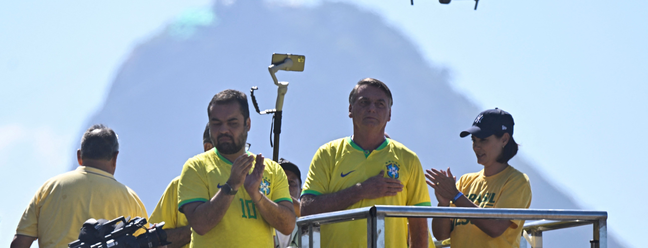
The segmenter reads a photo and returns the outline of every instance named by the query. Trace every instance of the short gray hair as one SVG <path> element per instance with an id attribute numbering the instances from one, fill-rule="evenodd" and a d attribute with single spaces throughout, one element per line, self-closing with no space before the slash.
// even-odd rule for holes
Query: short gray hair
<path id="1" fill-rule="evenodd" d="M 112 129 L 107 127 L 102 124 L 95 124 L 86 131 L 83 136 L 81 142 L 81 159 L 111 160 L 115 154 L 119 152 L 119 144 L 117 135 Z"/>

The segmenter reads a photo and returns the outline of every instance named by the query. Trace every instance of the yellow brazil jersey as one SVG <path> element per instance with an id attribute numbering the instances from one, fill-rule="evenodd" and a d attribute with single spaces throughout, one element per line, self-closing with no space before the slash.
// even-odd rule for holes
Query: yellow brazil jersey
<path id="1" fill-rule="evenodd" d="M 153 211 L 149 219 L 149 223 L 159 223 L 164 221 L 166 223 L 163 229 L 173 229 L 188 226 L 188 222 L 185 215 L 179 212 L 177 207 L 178 201 L 178 193 L 177 193 L 180 176 L 174 178 L 168 186 L 159 201 L 156 207 Z M 184 248 L 188 248 L 190 244 L 187 244 L 181 247 Z"/>
<path id="2" fill-rule="evenodd" d="M 319 148 L 312 160 L 302 195 L 309 194 L 316 195 L 334 193 L 350 187 L 378 174 L 384 169 L 384 176 L 400 180 L 404 186 L 403 191 L 394 196 L 374 199 L 364 199 L 352 205 L 348 209 L 377 205 L 391 205 L 430 206 L 430 199 L 421 164 L 416 154 L 398 142 L 387 139 L 374 151 L 364 151 L 348 137 L 329 142 Z M 366 247 L 366 219 L 320 226 L 322 247 Z M 386 218 L 386 247 L 407 247 L 407 218 Z"/>
<path id="3" fill-rule="evenodd" d="M 40 248 L 56 248 L 65 247 L 78 238 L 80 230 L 84 222 L 90 218 L 111 220 L 121 216 L 128 217 L 148 217 L 145 207 L 135 192 L 126 186 L 116 181 L 110 173 L 93 167 L 79 166 L 76 170 L 65 173 L 52 178 L 45 182 L 37 192 L 25 211 L 19 223 L 16 233 L 31 237 L 36 237 Z M 144 229 L 140 229 L 136 234 L 144 233 Z"/>
<path id="4" fill-rule="evenodd" d="M 272 247 L 274 230 L 263 218 L 245 189 L 241 186 L 220 223 L 203 236 L 192 231 L 191 247 Z M 178 206 L 180 210 L 186 204 L 194 202 L 206 202 L 218 192 L 220 187 L 226 183 L 230 175 L 232 163 L 213 149 L 189 159 L 184 165 L 180 180 L 178 192 Z M 282 168 L 275 162 L 269 159 L 264 159 L 265 168 L 259 190 L 274 202 L 287 201 L 292 202 L 288 186 L 287 178 Z"/>
<path id="5" fill-rule="evenodd" d="M 531 201 L 531 189 L 528 177 L 511 166 L 507 168 L 495 175 L 486 177 L 483 170 L 476 173 L 470 173 L 463 175 L 457 183 L 457 187 L 466 197 L 477 205 L 482 208 L 529 208 Z M 502 235 L 496 238 L 490 237 L 467 219 L 455 219 L 453 222 L 453 229 L 451 233 L 451 248 L 461 247 L 470 248 L 476 247 L 493 248 L 498 248 L 519 247 L 519 244 L 524 220 L 512 220 L 512 223 Z"/>

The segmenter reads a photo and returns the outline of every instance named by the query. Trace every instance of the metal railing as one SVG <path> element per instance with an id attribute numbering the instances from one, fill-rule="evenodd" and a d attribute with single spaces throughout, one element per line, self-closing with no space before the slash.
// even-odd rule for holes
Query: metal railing
<path id="1" fill-rule="evenodd" d="M 375 206 L 311 215 L 299 218 L 297 224 L 300 233 L 307 229 L 309 235 L 302 235 L 299 241 L 299 248 L 307 242 L 310 248 L 314 247 L 313 238 L 313 228 L 321 225 L 361 219 L 367 219 L 367 247 L 376 248 L 385 248 L 385 217 L 459 218 L 494 219 L 523 220 L 542 220 L 525 224 L 523 236 L 533 248 L 542 248 L 542 232 L 552 230 L 584 225 L 593 224 L 593 238 L 590 242 L 592 248 L 607 248 L 607 212 L 603 211 L 569 210 L 523 209 L 483 208 L 441 207 L 396 206 L 375 205 Z"/>

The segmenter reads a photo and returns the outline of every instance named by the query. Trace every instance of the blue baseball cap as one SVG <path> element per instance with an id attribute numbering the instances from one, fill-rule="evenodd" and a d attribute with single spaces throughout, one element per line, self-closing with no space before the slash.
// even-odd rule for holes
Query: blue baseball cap
<path id="1" fill-rule="evenodd" d="M 460 132 L 460 137 L 463 138 L 471 134 L 479 138 L 485 138 L 490 136 L 496 133 L 502 132 L 506 132 L 513 136 L 513 130 L 514 122 L 512 116 L 507 112 L 497 108 L 483 111 L 477 116 L 473 123 L 471 127 L 464 131 Z"/>

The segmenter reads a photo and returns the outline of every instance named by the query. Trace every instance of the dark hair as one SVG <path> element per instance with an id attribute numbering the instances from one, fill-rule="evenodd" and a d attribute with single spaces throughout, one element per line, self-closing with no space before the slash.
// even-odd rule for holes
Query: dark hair
<path id="1" fill-rule="evenodd" d="M 287 170 L 293 172 L 297 177 L 299 179 L 300 185 L 302 184 L 301 173 L 297 165 L 283 158 L 280 158 L 278 162 L 278 164 L 285 170 L 283 171 Z"/>
<path id="2" fill-rule="evenodd" d="M 390 101 L 389 105 L 392 106 L 393 104 L 393 100 L 391 92 L 387 85 L 381 81 L 377 79 L 371 78 L 366 78 L 359 81 L 350 93 L 349 98 L 349 104 L 352 105 L 357 99 L 356 95 L 357 95 L 358 88 L 363 85 L 367 85 L 379 88 L 380 89 L 388 96 Z"/>
<path id="3" fill-rule="evenodd" d="M 210 116 L 210 110 L 213 105 L 220 104 L 226 104 L 234 102 L 238 102 L 240 106 L 240 110 L 244 118 L 244 121 L 248 121 L 246 120 L 249 119 L 249 107 L 247 97 L 243 92 L 231 89 L 227 89 L 218 93 L 213 97 L 208 106 L 208 116 Z"/>
<path id="4" fill-rule="evenodd" d="M 497 159 L 496 161 L 500 163 L 508 163 L 508 161 L 516 155 L 518 151 L 518 145 L 515 141 L 512 135 L 510 135 L 510 138 L 508 142 L 504 147 L 501 153 Z M 497 138 L 501 138 L 506 132 L 498 132 L 494 134 Z"/>
<path id="5" fill-rule="evenodd" d="M 95 124 L 84 133 L 81 142 L 81 159 L 111 160 L 115 154 L 119 152 L 119 144 L 117 135 L 113 130 L 101 124 Z"/>
<path id="6" fill-rule="evenodd" d="M 213 145 L 213 141 L 212 143 L 209 129 L 209 123 L 207 123 L 203 134 L 203 144 L 204 144 L 208 143 Z"/>

